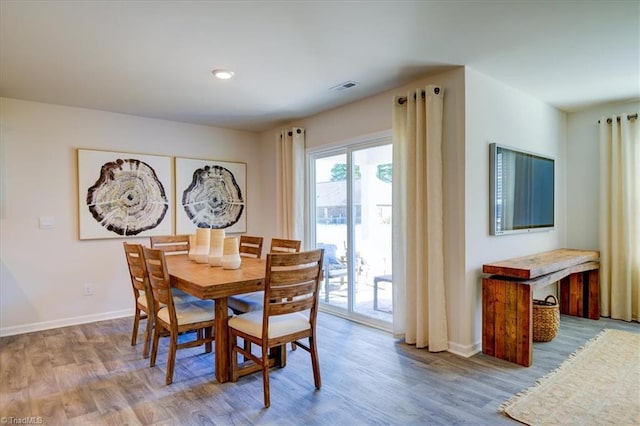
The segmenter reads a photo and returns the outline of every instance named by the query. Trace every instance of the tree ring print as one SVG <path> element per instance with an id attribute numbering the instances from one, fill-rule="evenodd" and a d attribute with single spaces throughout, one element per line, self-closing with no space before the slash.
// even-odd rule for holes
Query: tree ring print
<path id="1" fill-rule="evenodd" d="M 155 228 L 163 221 L 169 206 L 163 185 L 159 180 L 153 168 L 143 161 L 132 159 L 117 159 L 116 161 L 103 164 L 99 178 L 93 186 L 88 189 L 87 198 L 87 205 L 94 219 L 103 226 L 116 234 L 125 236 L 136 235 L 144 231 Z"/>
<path id="2" fill-rule="evenodd" d="M 225 167 L 215 165 L 199 168 L 194 171 L 191 183 L 187 189 L 183 192 L 182 203 L 188 217 L 198 227 L 221 229 L 229 227 L 238 222 L 244 209 L 245 204 L 241 190 L 233 174 Z"/>

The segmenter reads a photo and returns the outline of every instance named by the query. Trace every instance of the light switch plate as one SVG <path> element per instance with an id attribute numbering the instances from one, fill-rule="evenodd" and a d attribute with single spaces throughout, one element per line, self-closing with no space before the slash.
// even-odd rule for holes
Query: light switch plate
<path id="1" fill-rule="evenodd" d="M 55 221 L 54 217 L 50 216 L 44 216 L 39 218 L 39 228 L 42 229 L 51 229 L 55 227 Z"/>

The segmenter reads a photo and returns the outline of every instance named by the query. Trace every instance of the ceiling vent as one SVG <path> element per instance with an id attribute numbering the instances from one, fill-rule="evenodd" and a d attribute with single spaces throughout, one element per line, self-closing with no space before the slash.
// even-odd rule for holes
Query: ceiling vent
<path id="1" fill-rule="evenodd" d="M 330 89 L 331 90 L 338 92 L 340 92 L 344 90 L 350 89 L 360 84 L 354 81 L 346 81 L 335 86 Z"/>

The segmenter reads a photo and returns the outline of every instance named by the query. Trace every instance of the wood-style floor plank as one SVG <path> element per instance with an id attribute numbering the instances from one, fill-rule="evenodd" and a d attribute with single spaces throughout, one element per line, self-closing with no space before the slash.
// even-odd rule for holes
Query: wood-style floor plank
<path id="1" fill-rule="evenodd" d="M 534 343 L 534 363 L 529 369 L 480 353 L 468 359 L 449 353 L 431 353 L 397 341 L 387 333 L 321 313 L 318 322 L 318 344 L 323 387 L 315 391 L 309 355 L 304 351 L 288 352 L 287 368 L 271 370 L 272 407 L 263 409 L 261 375 L 257 373 L 240 379 L 237 383 L 217 384 L 214 373 L 214 354 L 205 354 L 203 347 L 178 351 L 173 385 L 165 386 L 164 379 L 168 346 L 164 338 L 159 350 L 157 366 L 153 368 L 141 357 L 142 343 L 130 347 L 131 317 L 1 338 L 0 343 L 0 417 L 21 418 L 40 415 L 48 425 L 151 425 L 236 425 L 259 424 L 297 425 L 304 424 L 424 424 L 437 425 L 518 424 L 498 413 L 498 406 L 512 395 L 534 384 L 536 380 L 556 368 L 572 353 L 605 328 L 615 328 L 640 333 L 640 324 L 602 319 L 598 321 L 562 316 L 558 335 L 552 342 Z"/>

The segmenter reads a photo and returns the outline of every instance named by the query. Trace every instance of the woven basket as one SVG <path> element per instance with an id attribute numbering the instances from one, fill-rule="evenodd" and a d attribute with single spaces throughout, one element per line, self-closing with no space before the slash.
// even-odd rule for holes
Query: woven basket
<path id="1" fill-rule="evenodd" d="M 559 306 L 556 297 L 552 295 L 548 295 L 544 300 L 533 300 L 533 341 L 546 342 L 553 340 L 556 336 L 558 331 L 560 320 Z M 548 301 L 551 297 L 552 301 Z"/>

